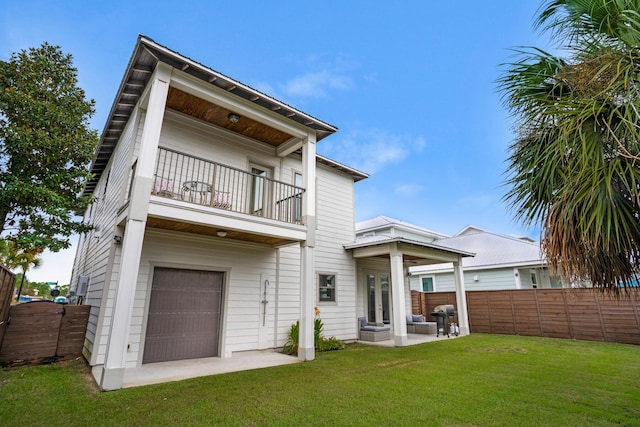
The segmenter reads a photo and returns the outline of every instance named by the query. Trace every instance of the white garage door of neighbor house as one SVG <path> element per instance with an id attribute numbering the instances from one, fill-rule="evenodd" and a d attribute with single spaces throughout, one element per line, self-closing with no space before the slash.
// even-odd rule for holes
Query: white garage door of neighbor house
<path id="1" fill-rule="evenodd" d="M 223 272 L 202 271 L 156 267 L 154 270 L 144 349 L 143 363 L 147 363 L 218 356 L 219 331 L 221 311 Z"/>

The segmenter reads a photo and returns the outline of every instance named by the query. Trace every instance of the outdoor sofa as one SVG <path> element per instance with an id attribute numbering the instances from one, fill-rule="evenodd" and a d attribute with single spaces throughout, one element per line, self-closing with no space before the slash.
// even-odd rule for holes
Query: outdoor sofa
<path id="1" fill-rule="evenodd" d="M 407 314 L 406 317 L 407 329 L 407 333 L 424 334 L 436 334 L 437 330 L 437 322 L 429 322 L 425 321 L 425 317 L 423 315 Z"/>

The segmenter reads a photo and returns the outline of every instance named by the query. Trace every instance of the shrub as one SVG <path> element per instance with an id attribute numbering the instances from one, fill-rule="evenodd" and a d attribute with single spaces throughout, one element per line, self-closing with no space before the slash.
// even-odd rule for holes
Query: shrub
<path id="1" fill-rule="evenodd" d="M 329 351 L 342 349 L 346 346 L 342 341 L 334 337 L 328 338 L 323 338 L 318 342 L 316 342 L 316 350 L 320 352 L 325 351 Z"/>
<path id="2" fill-rule="evenodd" d="M 322 333 L 325 326 L 319 316 L 320 312 L 316 306 L 315 309 L 316 316 L 314 320 L 314 345 L 316 350 L 320 352 L 325 351 L 337 350 L 345 347 L 344 343 L 340 340 L 334 337 L 328 338 L 323 337 Z M 283 353 L 291 355 L 297 355 L 299 344 L 299 321 L 296 321 L 296 323 L 292 324 L 288 335 L 288 341 L 283 347 Z"/>
<path id="3" fill-rule="evenodd" d="M 283 347 L 283 353 L 291 355 L 297 355 L 298 351 L 299 339 L 299 320 L 294 324 L 292 324 L 290 330 L 288 334 L 288 339 L 287 343 Z"/>

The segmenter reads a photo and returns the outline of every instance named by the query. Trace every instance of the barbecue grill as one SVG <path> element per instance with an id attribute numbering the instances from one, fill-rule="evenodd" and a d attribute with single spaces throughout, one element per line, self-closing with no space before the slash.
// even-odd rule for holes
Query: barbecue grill
<path id="1" fill-rule="evenodd" d="M 456 336 L 458 335 L 458 329 L 455 324 L 450 321 L 455 315 L 454 305 L 447 304 L 445 305 L 439 305 L 435 307 L 431 313 L 431 316 L 435 317 L 437 321 L 437 336 L 439 336 L 440 331 L 442 327 L 443 336 L 445 333 L 449 338 L 450 323 L 453 327 L 453 330 Z"/>

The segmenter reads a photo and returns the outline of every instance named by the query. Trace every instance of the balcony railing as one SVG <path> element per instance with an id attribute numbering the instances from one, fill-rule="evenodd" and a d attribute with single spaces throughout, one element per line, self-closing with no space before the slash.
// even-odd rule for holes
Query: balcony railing
<path id="1" fill-rule="evenodd" d="M 201 158 L 187 155 L 170 149 L 159 148 L 155 170 L 155 179 L 152 193 L 158 196 L 181 200 L 193 203 L 295 224 L 301 224 L 302 200 L 303 188 L 275 180 L 262 175 L 248 172 Z"/>

